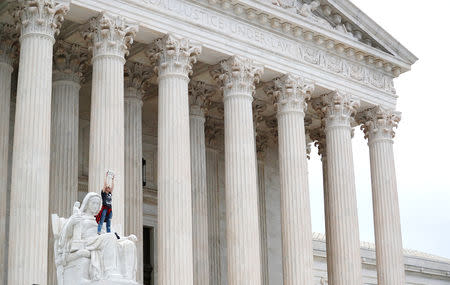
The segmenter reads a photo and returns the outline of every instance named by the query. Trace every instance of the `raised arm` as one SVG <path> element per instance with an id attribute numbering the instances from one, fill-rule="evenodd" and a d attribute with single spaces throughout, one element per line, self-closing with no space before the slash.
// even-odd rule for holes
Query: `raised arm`
<path id="1" fill-rule="evenodd" d="M 112 179 L 111 192 L 112 192 L 114 188 L 114 184 L 115 176 L 113 176 Z"/>
<path id="2" fill-rule="evenodd" d="M 107 186 L 107 181 L 108 171 L 107 171 L 104 178 L 104 182 L 103 186 L 102 191 L 106 191 L 105 190 Z"/>

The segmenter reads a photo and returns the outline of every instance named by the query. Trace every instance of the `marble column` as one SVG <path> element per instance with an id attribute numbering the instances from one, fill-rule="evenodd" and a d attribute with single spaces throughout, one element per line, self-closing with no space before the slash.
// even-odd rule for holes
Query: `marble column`
<path id="1" fill-rule="evenodd" d="M 210 285 L 221 285 L 221 255 L 220 253 L 222 245 L 220 239 L 220 198 L 219 175 L 219 157 L 220 149 L 218 139 L 219 135 L 223 135 L 223 119 L 220 119 L 220 124 L 216 118 L 209 117 L 206 121 L 205 129 L 206 147 L 206 167 L 207 189 L 208 217 L 208 227 L 209 237 L 208 244 L 209 248 L 210 280 Z"/>
<path id="2" fill-rule="evenodd" d="M 319 156 L 321 156 L 323 185 L 324 201 L 325 228 L 326 245 L 327 259 L 327 270 L 328 276 L 331 276 L 333 269 L 333 265 L 331 261 L 330 239 L 328 237 L 331 233 L 330 227 L 331 219 L 329 208 L 329 203 L 328 180 L 328 173 L 327 166 L 328 168 L 326 149 L 326 138 L 325 133 L 324 126 L 321 126 L 320 128 L 310 131 L 310 135 L 311 139 L 315 141 L 315 145 L 317 146 Z"/>
<path id="3" fill-rule="evenodd" d="M 329 284 L 338 285 L 360 285 L 362 282 L 360 248 L 356 192 L 351 137 L 351 126 L 352 116 L 359 105 L 358 101 L 354 100 L 347 94 L 338 92 L 323 96 L 323 110 L 325 118 L 325 126 L 327 162 L 327 174 L 328 182 L 326 186 L 328 194 L 325 198 L 328 204 L 326 216 L 329 222 L 327 227 L 328 257 L 328 264 L 331 268 L 328 278 Z"/>
<path id="4" fill-rule="evenodd" d="M 10 215 L 10 207 L 11 185 L 12 161 L 13 151 L 12 153 L 13 148 L 13 144 L 15 115 L 15 106 L 16 102 L 15 101 L 17 92 L 17 72 L 13 72 L 13 77 L 12 82 L 13 87 L 11 91 L 13 94 L 11 98 L 10 105 L 10 111 L 9 134 L 9 144 L 8 167 L 7 194 L 6 197 L 6 224 L 5 228 L 6 234 L 6 241 L 4 245 L 6 246 L 5 257 L 4 265 L 5 264 L 3 280 L 4 280 L 4 284 L 7 284 L 8 276 L 7 277 L 8 269 L 8 257 L 9 241 Z"/>
<path id="5" fill-rule="evenodd" d="M 181 39 L 171 35 L 167 35 L 152 44 L 148 53 L 151 61 L 156 63 L 158 74 L 158 155 L 158 251 L 158 285 L 166 285 L 193 284 L 193 254 L 192 221 L 191 174 L 189 112 L 188 88 L 189 76 L 197 56 L 200 52 L 200 47 L 193 45 L 186 39 Z"/>
<path id="6" fill-rule="evenodd" d="M 206 83 L 199 81 L 191 81 L 189 84 L 189 99 L 190 107 L 189 111 L 190 129 L 191 174 L 192 208 L 193 240 L 194 284 L 199 285 L 209 285 L 209 263 L 208 230 L 208 212 L 207 193 L 206 170 L 205 126 L 205 121 L 204 106 L 208 90 Z"/>
<path id="7" fill-rule="evenodd" d="M 79 99 L 80 81 L 87 57 L 86 53 L 82 51 L 80 46 L 66 43 L 62 41 L 58 41 L 55 45 L 54 52 L 54 67 L 53 74 L 51 128 L 50 183 L 49 215 L 55 213 L 62 217 L 69 217 L 72 213 L 73 203 L 77 201 L 78 187 L 78 141 Z M 56 270 L 54 258 L 54 244 L 53 231 L 49 227 L 48 254 L 48 284 L 56 284 Z M 51 219 L 49 216 L 49 225 L 51 225 Z"/>
<path id="8" fill-rule="evenodd" d="M 55 33 L 57 33 L 68 7 L 62 4 L 57 4 L 52 0 L 38 0 L 36 1 L 19 1 L 13 14 L 21 30 L 20 43 L 20 54 L 15 122 L 11 186 L 11 203 L 9 243 L 8 278 L 8 284 L 12 285 L 21 284 L 47 284 L 47 256 L 48 232 L 50 157 L 51 106 L 52 78 L 52 61 L 54 38 Z"/>
<path id="9" fill-rule="evenodd" d="M 90 131 L 89 166 L 89 191 L 100 192 L 103 185 L 106 170 L 112 169 L 116 176 L 113 195 L 113 213 L 112 226 L 114 231 L 123 234 L 125 220 L 124 165 L 124 72 L 125 57 L 128 53 L 129 47 L 138 28 L 136 24 L 130 23 L 120 16 L 102 13 L 98 16 L 91 19 L 88 31 L 84 33 L 85 39 L 89 41 L 93 52 L 92 64 L 93 68 L 92 76 Z"/>
<path id="10" fill-rule="evenodd" d="M 306 144 L 304 120 L 306 107 L 306 100 L 310 97 L 311 85 L 305 83 L 303 79 L 288 74 L 280 78 L 274 80 L 274 94 L 277 100 L 278 139 L 281 191 L 281 220 L 283 264 L 283 280 L 285 285 L 302 284 L 312 284 L 313 276 L 312 268 L 313 262 L 312 233 L 307 163 Z"/>
<path id="11" fill-rule="evenodd" d="M 258 146 L 257 148 L 257 163 L 258 185 L 258 197 L 259 219 L 260 228 L 261 264 L 261 285 L 269 285 L 269 279 L 268 256 L 267 229 L 266 208 L 266 203 L 265 190 L 266 192 L 265 183 L 265 177 L 264 162 L 265 150 L 261 149 L 258 153 Z M 258 136 L 256 139 L 258 145 Z"/>
<path id="12" fill-rule="evenodd" d="M 255 285 L 261 285 L 261 280 L 260 234 L 258 212 L 258 194 L 255 143 L 252 109 L 253 94 L 255 90 L 255 84 L 259 79 L 263 71 L 262 67 L 255 64 L 250 60 L 238 56 L 234 56 L 219 63 L 219 67 L 211 71 L 212 75 L 218 82 L 223 89 L 224 105 L 225 143 L 225 182 L 227 222 L 227 235 L 228 283 L 232 285 L 242 284 Z"/>
<path id="13" fill-rule="evenodd" d="M 2 32 L 0 35 L 0 282 L 4 282 L 5 278 L 7 265 L 7 250 L 6 246 L 7 238 L 6 226 L 7 216 L 7 204 L 8 192 L 7 194 L 8 174 L 9 146 L 10 103 L 11 95 L 11 75 L 13 71 L 13 65 L 17 52 L 15 27 L 8 24 L 0 24 L 0 29 Z"/>
<path id="14" fill-rule="evenodd" d="M 404 262 L 399 207 L 396 177 L 393 148 L 394 128 L 396 128 L 400 119 L 400 113 L 379 107 L 376 107 L 367 111 L 363 115 L 363 123 L 362 127 L 368 142 L 370 155 L 373 205 L 374 216 L 376 251 L 376 256 L 378 284 L 383 285 L 396 285 L 405 284 Z"/>
<path id="15" fill-rule="evenodd" d="M 266 209 L 266 200 L 265 196 L 266 192 L 265 183 L 265 171 L 264 167 L 265 161 L 265 156 L 269 141 L 269 132 L 262 129 L 262 123 L 266 118 L 262 115 L 267 109 L 267 103 L 260 101 L 253 101 L 253 119 L 255 131 L 256 156 L 257 158 L 257 174 L 258 196 L 258 205 L 259 213 L 258 211 L 260 231 L 261 279 L 261 285 L 269 285 L 268 253 L 267 232 Z"/>
<path id="16" fill-rule="evenodd" d="M 138 240 L 136 244 L 138 256 L 138 264 L 136 277 L 139 284 L 143 282 L 143 191 L 142 168 L 142 117 L 143 95 L 143 89 L 145 81 L 149 79 L 150 73 L 142 64 L 137 63 L 127 62 L 125 66 L 125 88 L 124 92 L 125 134 L 125 177 L 124 181 L 125 199 L 125 235 L 135 234 Z"/>
<path id="17" fill-rule="evenodd" d="M 218 170 L 218 150 L 208 147 L 206 149 L 206 166 L 207 188 L 208 212 L 208 225 L 209 237 L 208 244 L 209 248 L 210 280 L 210 285 L 220 285 L 221 272 L 220 251 L 220 228 L 219 224 L 220 220 L 219 206 L 220 208 L 219 197 Z"/>

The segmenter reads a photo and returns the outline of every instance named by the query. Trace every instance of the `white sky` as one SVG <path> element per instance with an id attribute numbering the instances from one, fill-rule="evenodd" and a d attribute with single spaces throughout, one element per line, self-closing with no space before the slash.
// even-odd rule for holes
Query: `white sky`
<path id="1" fill-rule="evenodd" d="M 402 120 L 396 133 L 394 148 L 397 174 L 403 241 L 404 247 L 450 258 L 450 169 L 449 165 L 450 153 L 449 117 L 450 113 L 450 96 L 447 83 L 450 83 L 450 31 L 450 23 L 449 18 L 450 0 L 431 0 L 427 1 L 411 0 L 350 0 L 419 58 L 411 71 L 401 75 L 395 82 L 398 98 L 397 110 L 402 112 Z M 358 201 L 360 238 L 364 241 L 374 241 L 374 236 L 370 176 L 370 170 L 368 146 L 360 130 L 356 128 L 353 143 L 353 150 Z M 314 147 L 309 165 L 313 228 L 315 232 L 325 232 L 323 206 L 322 179 L 321 162 Z"/>

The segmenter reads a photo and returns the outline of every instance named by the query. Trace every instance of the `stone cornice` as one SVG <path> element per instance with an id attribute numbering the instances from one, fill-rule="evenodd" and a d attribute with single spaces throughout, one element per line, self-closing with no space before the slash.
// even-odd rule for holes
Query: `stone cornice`
<path id="1" fill-rule="evenodd" d="M 312 17 L 305 16 L 294 13 L 287 9 L 273 5 L 271 1 L 249 0 L 244 0 L 236 1 L 226 0 L 219 3 L 223 6 L 228 6 L 223 2 L 230 1 L 230 8 L 234 13 L 247 18 L 248 20 L 270 26 L 271 28 L 279 31 L 288 36 L 293 36 L 297 38 L 320 42 L 325 46 L 340 53 L 347 51 L 358 55 L 361 60 L 365 59 L 374 58 L 373 62 L 377 67 L 381 67 L 396 77 L 403 71 L 409 70 L 411 64 L 403 60 L 398 58 L 386 52 L 370 46 L 365 43 L 359 41 L 358 36 L 349 35 L 338 30 L 330 25 L 325 25 Z M 215 5 L 216 0 L 208 0 Z"/>
<path id="2" fill-rule="evenodd" d="M 174 32 L 202 43 L 209 48 L 225 54 L 244 55 L 252 59 L 257 60 L 273 71 L 285 73 L 289 72 L 314 79 L 318 85 L 331 90 L 342 89 L 355 94 L 360 98 L 371 104 L 379 104 L 391 108 L 395 106 L 397 97 L 393 85 L 393 76 L 391 72 L 386 72 L 383 66 L 383 61 L 376 61 L 376 56 L 386 56 L 387 54 L 374 48 L 364 47 L 375 51 L 370 57 L 363 58 L 353 49 L 347 50 L 340 48 L 346 45 L 339 45 L 339 50 L 343 53 L 328 49 L 322 37 L 314 38 L 314 34 L 308 33 L 303 34 L 301 29 L 297 30 L 298 34 L 294 34 L 290 28 L 287 34 L 281 28 L 272 28 L 269 22 L 262 23 L 257 19 L 250 21 L 245 13 L 235 14 L 234 4 L 225 9 L 218 4 L 211 5 L 205 1 L 181 0 L 125 0 L 129 8 L 121 12 L 129 18 L 140 22 L 143 31 Z M 282 9 L 271 4 L 267 4 L 254 0 L 245 0 L 253 3 L 256 8 L 267 9 L 272 13 L 293 21 L 300 25 L 309 25 L 313 29 L 322 29 L 307 23 L 296 15 L 286 12 Z M 78 6 L 95 11 L 106 10 L 117 13 L 119 10 L 113 4 L 120 0 L 96 0 L 95 5 L 87 0 L 72 0 Z M 409 65 L 397 60 L 397 63 L 409 69 Z M 353 42 L 346 37 L 341 36 L 343 41 Z M 331 38 L 333 32 L 324 30 Z M 363 48 L 366 44 L 355 42 Z M 209 33 L 210 37 L 205 38 L 204 33 Z M 166 23 L 169 17 L 172 24 Z M 70 19 L 75 21 L 75 15 Z"/>
<path id="3" fill-rule="evenodd" d="M 295 40 L 297 45 L 296 49 L 287 51 L 289 44 L 278 41 L 278 49 L 287 53 L 292 53 L 296 60 L 345 77 L 391 94 L 395 94 L 392 78 L 399 75 L 401 69 L 409 69 L 409 65 L 400 62 L 388 54 L 350 39 L 338 32 L 330 30 L 314 22 L 303 19 L 298 15 L 294 15 L 279 7 L 253 0 L 242 0 L 238 2 L 227 0 L 215 3 L 210 4 L 203 1 L 197 1 L 202 4 L 206 4 L 210 8 L 220 9 L 221 13 L 230 14 L 265 30 L 269 30 Z M 184 14 L 183 9 L 189 9 L 182 6 L 183 0 L 127 0 L 133 2 L 147 1 L 148 5 L 164 6 L 168 3 L 177 2 L 178 5 L 173 5 L 180 9 L 179 14 Z M 263 41 L 265 36 L 254 31 L 254 38 L 260 37 Z M 402 68 L 397 68 L 393 65 L 398 65 Z M 367 49 L 373 51 L 368 53 Z M 385 59 L 386 55 L 390 59 Z"/>
<path id="4" fill-rule="evenodd" d="M 359 61 L 363 61 L 377 69 L 381 69 L 391 76 L 398 76 L 402 71 L 406 71 L 410 69 L 410 64 L 388 53 L 354 39 L 353 37 L 345 34 L 331 27 L 328 27 L 310 18 L 293 13 L 286 9 L 274 5 L 269 1 L 247 0 L 234 1 L 230 0 L 216 1 L 218 0 L 200 0 L 192 2 L 197 2 L 215 9 L 219 9 L 224 13 L 228 13 L 257 25 L 262 26 L 266 29 L 270 29 L 289 37 L 302 40 L 309 42 L 314 42 L 331 51 L 340 54 L 347 54 Z M 170 0 L 127 0 L 131 2 L 142 2 L 152 5 L 160 5 L 165 1 L 172 1 Z"/>
<path id="5" fill-rule="evenodd" d="M 403 46 L 393 37 L 389 33 L 383 29 L 374 21 L 363 12 L 355 5 L 351 1 L 327 0 L 331 5 L 346 17 L 352 20 L 361 28 L 368 33 L 369 36 L 373 37 L 386 44 L 388 49 L 395 53 L 396 53 L 407 61 L 407 63 L 411 64 L 415 63 L 418 59 L 413 53 L 408 50 Z"/>

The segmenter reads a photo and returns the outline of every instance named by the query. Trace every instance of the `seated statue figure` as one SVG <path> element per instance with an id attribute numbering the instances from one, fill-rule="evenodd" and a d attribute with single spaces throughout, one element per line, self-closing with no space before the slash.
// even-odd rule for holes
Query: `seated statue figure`
<path id="1" fill-rule="evenodd" d="M 58 285 L 118 285 L 139 284 L 135 282 L 137 261 L 136 248 L 135 242 L 137 241 L 136 236 L 132 235 L 118 239 L 114 233 L 107 233 L 97 234 L 97 224 L 94 216 L 98 213 L 101 207 L 101 197 L 98 193 L 90 192 L 85 197 L 80 207 L 79 201 L 75 203 L 71 217 L 67 219 L 61 218 L 54 214 L 52 216 L 52 226 L 55 239 L 54 248 Z"/>

